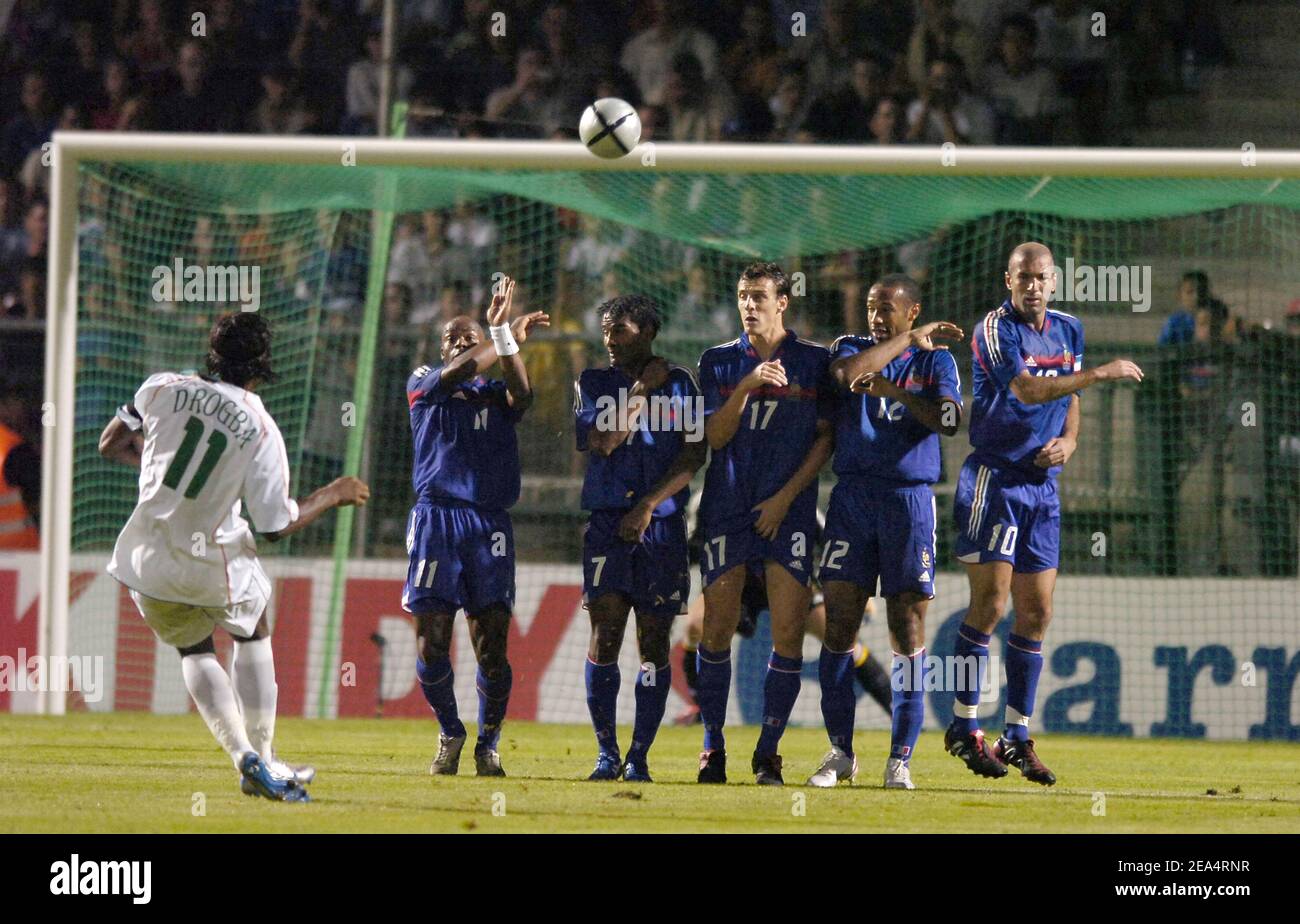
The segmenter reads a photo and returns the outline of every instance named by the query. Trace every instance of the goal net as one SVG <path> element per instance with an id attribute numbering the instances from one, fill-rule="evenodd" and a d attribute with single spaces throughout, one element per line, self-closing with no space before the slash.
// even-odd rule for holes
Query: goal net
<path id="1" fill-rule="evenodd" d="M 200 368 L 212 319 L 240 307 L 261 311 L 273 325 L 277 381 L 262 394 L 285 436 L 298 497 L 347 470 L 370 481 L 373 500 L 357 517 L 329 517 L 292 540 L 259 548 L 271 577 L 281 714 L 315 716 L 428 715 L 414 675 L 415 634 L 400 605 L 412 457 L 404 381 L 417 364 L 437 364 L 439 323 L 459 313 L 482 313 L 497 273 L 517 278 L 516 310 L 548 310 L 553 327 L 523 348 L 538 400 L 519 427 L 524 491 L 514 511 L 519 599 L 510 644 L 515 681 L 511 718 L 587 722 L 582 670 L 589 630 L 581 602 L 581 456 L 573 450 L 572 381 L 584 367 L 604 363 L 594 307 L 618 292 L 653 295 L 667 316 L 659 352 L 692 367 L 705 347 L 736 337 L 735 279 L 750 260 L 778 260 L 795 283 L 788 325 L 821 343 L 865 328 L 865 291 L 882 274 L 904 270 L 923 285 L 923 320 L 949 319 L 968 331 L 1006 296 L 1002 273 L 1011 247 L 1031 238 L 1051 246 L 1061 273 L 1055 306 L 1085 321 L 1088 367 L 1128 356 L 1147 372 L 1141 386 L 1096 387 L 1083 395 L 1080 447 L 1062 475 L 1061 565 L 1035 724 L 1047 732 L 1294 739 L 1299 735 L 1300 329 L 1287 307 L 1300 297 L 1300 187 L 1292 161 L 1252 172 L 1217 161 L 1165 170 L 1156 151 L 1123 173 L 1101 155 L 1073 160 L 1039 152 L 991 152 L 982 166 L 947 167 L 939 151 L 665 146 L 606 165 L 567 144 L 307 141 L 206 146 L 160 136 L 113 149 L 102 137 L 61 135 L 65 159 L 74 151 L 75 301 L 55 298 L 64 319 L 75 316 L 75 369 L 53 369 L 52 400 L 73 399 L 71 453 L 48 468 L 47 493 L 70 484 L 66 531 L 68 591 L 67 623 L 51 609 L 42 650 L 104 658 L 106 687 L 94 700 L 70 692 L 66 708 L 171 711 L 190 709 L 173 652 L 157 644 L 103 564 L 135 500 L 135 472 L 100 460 L 95 440 L 114 409 L 153 371 Z M 936 594 L 926 626 L 930 653 L 949 654 L 967 602 L 966 580 L 952 556 L 954 481 L 970 446 L 964 429 L 942 444 Z M 737 640 L 731 721 L 757 722 L 770 635 L 763 617 L 753 638 Z M 795 723 L 820 724 L 815 640 L 809 638 Z M 475 701 L 473 657 L 462 620 L 453 655 L 462 706 Z M 890 654 L 881 599 L 861 638 L 887 666 Z M 938 689 L 927 695 L 927 726 L 947 723 L 953 695 Z M 887 715 L 864 695 L 858 706 L 859 727 L 887 727 Z M 953 346 L 969 401 L 971 347 Z M 669 717 L 685 703 L 681 670 L 675 670 Z M 629 631 L 622 676 L 633 677 L 639 660 Z M 626 683 L 618 714 L 630 721 L 633 689 Z M 1003 708 L 995 688 L 985 697 L 987 714 Z M 1179 304 L 1186 274 L 1197 291 Z"/>

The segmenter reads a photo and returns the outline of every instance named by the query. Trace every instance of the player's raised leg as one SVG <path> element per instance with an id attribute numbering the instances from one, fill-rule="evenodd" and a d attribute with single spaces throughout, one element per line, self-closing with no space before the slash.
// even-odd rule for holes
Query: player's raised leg
<path id="1" fill-rule="evenodd" d="M 1007 700 L 1005 731 L 992 747 L 992 754 L 1004 763 L 1014 766 L 1030 781 L 1053 786 L 1056 775 L 1042 763 L 1036 752 L 1033 739 L 1029 735 L 1029 721 L 1034 712 L 1037 686 L 1043 663 L 1042 643 L 1052 616 L 1052 602 L 1057 570 L 1049 569 L 1038 572 L 1013 574 L 1011 581 L 1011 594 L 1015 612 L 1015 625 L 1006 645 Z"/>
<path id="2" fill-rule="evenodd" d="M 598 747 L 596 765 L 588 779 L 594 781 L 618 780 L 622 770 L 621 753 L 617 739 L 616 708 L 621 681 L 618 659 L 631 606 L 629 600 L 620 593 L 605 593 L 593 600 L 588 606 L 592 630 L 585 670 L 587 703 Z M 597 562 L 598 567 L 605 562 Z"/>
<path id="3" fill-rule="evenodd" d="M 746 578 L 746 566 L 740 565 L 725 570 L 704 587 L 705 608 L 701 639 L 697 653 L 697 694 L 704 735 L 697 782 L 706 783 L 726 783 L 725 721 L 732 676 L 731 643 L 740 620 L 741 598 Z"/>

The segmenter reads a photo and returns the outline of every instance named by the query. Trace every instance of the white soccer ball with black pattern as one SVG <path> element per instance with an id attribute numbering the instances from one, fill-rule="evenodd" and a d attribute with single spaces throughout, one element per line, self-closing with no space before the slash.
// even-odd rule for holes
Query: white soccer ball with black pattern
<path id="1" fill-rule="evenodd" d="M 609 97 L 597 100 L 586 108 L 580 120 L 579 133 L 583 142 L 592 153 L 602 158 L 611 159 L 621 157 L 632 151 L 639 142 L 641 130 L 641 124 L 636 111 L 628 102 L 618 98 Z"/>

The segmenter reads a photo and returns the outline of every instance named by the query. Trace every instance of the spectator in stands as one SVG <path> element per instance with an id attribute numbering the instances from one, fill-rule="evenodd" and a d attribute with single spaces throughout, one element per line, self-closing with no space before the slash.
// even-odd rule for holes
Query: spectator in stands
<path id="1" fill-rule="evenodd" d="M 465 262 L 465 272 L 459 277 L 471 280 L 471 298 L 476 306 L 483 301 L 486 289 L 485 284 L 493 271 L 493 254 L 499 238 L 499 231 L 495 222 L 484 214 L 476 204 L 469 201 L 462 201 L 454 209 L 451 221 L 446 225 L 445 234 L 448 243 L 459 251 L 459 258 Z"/>
<path id="2" fill-rule="evenodd" d="M 289 45 L 287 57 L 297 74 L 299 91 L 320 126 L 333 131 L 341 119 L 345 95 L 347 63 L 354 57 L 355 39 L 348 23 L 344 21 L 337 6 L 328 0 L 299 0 L 299 14 L 298 27 Z"/>
<path id="3" fill-rule="evenodd" d="M 812 141 L 812 134 L 805 125 L 811 106 L 811 101 L 808 97 L 806 72 L 801 64 L 790 62 L 783 65 L 776 91 L 768 102 L 773 121 L 768 137 L 768 141 L 808 142 Z"/>
<path id="4" fill-rule="evenodd" d="M 745 4 L 740 16 L 738 39 L 726 48 L 721 59 L 721 75 L 740 99 L 769 99 L 775 91 L 780 74 L 781 56 L 773 54 L 774 29 L 771 14 L 765 3 L 753 0 Z"/>
<path id="5" fill-rule="evenodd" d="M 445 72 L 455 75 L 455 85 L 449 94 L 451 106 L 458 111 L 478 114 L 483 111 L 488 94 L 494 89 L 510 83 L 516 62 L 512 50 L 513 34 L 503 34 L 493 29 L 491 20 L 494 10 L 494 0 L 464 0 L 463 26 L 447 43 Z"/>
<path id="6" fill-rule="evenodd" d="M 94 22 L 80 18 L 72 24 L 71 33 L 73 59 L 60 74 L 59 80 L 63 98 L 89 106 L 94 100 L 99 90 L 102 71 L 102 61 Z"/>
<path id="7" fill-rule="evenodd" d="M 690 5 L 683 0 L 652 0 L 653 25 L 633 37 L 624 45 L 620 58 L 620 65 L 635 81 L 644 102 L 657 105 L 662 103 L 673 60 L 683 52 L 691 54 L 699 61 L 705 80 L 712 82 L 718 74 L 718 50 L 715 40 L 691 22 Z"/>
<path id="8" fill-rule="evenodd" d="M 177 43 L 177 32 L 167 24 L 163 2 L 159 0 L 139 0 L 138 17 L 134 30 L 121 36 L 118 43 L 118 52 L 131 62 L 150 84 L 159 79 L 172 67 Z"/>
<path id="9" fill-rule="evenodd" d="M 165 131 L 190 132 L 228 132 L 233 126 L 226 100 L 209 87 L 207 49 L 201 39 L 189 39 L 181 44 L 176 60 L 176 71 L 179 78 L 179 88 L 159 99 L 155 113 L 158 129 Z"/>
<path id="10" fill-rule="evenodd" d="M 668 116 L 664 107 L 644 105 L 638 108 L 638 116 L 641 123 L 641 141 L 646 142 L 658 140 L 666 140 L 668 136 L 667 130 Z"/>
<path id="11" fill-rule="evenodd" d="M 994 58 L 986 65 L 981 88 L 990 100 L 997 117 L 997 143 L 1009 145 L 1047 145 L 1053 141 L 1056 120 L 1064 105 L 1053 72 L 1035 61 L 1037 28 L 1033 19 L 1025 14 L 1014 14 L 1003 21 Z"/>
<path id="12" fill-rule="evenodd" d="M 557 83 L 542 50 L 536 47 L 525 47 L 519 52 L 514 80 L 507 85 L 497 88 L 488 96 L 483 113 L 487 121 L 501 121 L 495 128 L 495 134 L 501 137 L 541 137 L 550 133 L 554 128 L 575 123 L 581 114 L 582 106 L 559 95 Z"/>
<path id="13" fill-rule="evenodd" d="M 249 125 L 251 131 L 266 134 L 295 134 L 305 132 L 317 125 L 317 116 L 302 97 L 292 90 L 294 79 L 293 71 L 282 65 L 273 65 L 264 72 L 261 79 L 263 96 L 251 115 Z"/>
<path id="14" fill-rule="evenodd" d="M 1166 319 L 1159 336 L 1158 343 L 1162 345 L 1174 345 L 1191 342 L 1194 338 L 1197 311 L 1199 307 L 1211 301 L 1210 286 L 1208 276 L 1202 271 L 1194 270 L 1184 273 L 1180 280 L 1177 295 L 1179 308 Z"/>
<path id="15" fill-rule="evenodd" d="M 717 141 L 721 139 L 723 126 L 731 114 L 730 97 L 725 88 L 715 87 L 712 92 L 702 92 L 704 77 L 700 62 L 690 53 L 681 53 L 673 60 L 663 94 L 663 108 L 668 118 L 668 136 L 673 141 L 698 142 Z"/>
<path id="16" fill-rule="evenodd" d="M 375 25 L 368 31 L 365 42 L 365 56 L 353 62 L 348 70 L 346 82 L 346 118 L 341 130 L 346 134 L 376 134 L 376 129 L 382 67 L 382 29 Z M 395 62 L 393 68 L 393 102 L 407 100 L 413 80 L 411 69 L 401 62 Z"/>
<path id="17" fill-rule="evenodd" d="M 823 0 L 820 10 L 814 14 L 814 22 L 809 24 L 810 31 L 807 36 L 798 36 L 789 48 L 788 60 L 800 63 L 804 69 L 806 88 L 810 96 L 819 97 L 835 92 L 842 87 L 858 48 L 857 39 L 859 31 L 854 25 L 850 0 Z"/>
<path id="18" fill-rule="evenodd" d="M 905 136 L 905 124 L 902 102 L 895 96 L 883 96 L 877 102 L 869 123 L 870 138 L 868 143 L 884 145 L 901 143 Z"/>
<path id="19" fill-rule="evenodd" d="M 38 447 L 24 439 L 29 415 L 27 403 L 15 384 L 0 385 L 0 550 L 34 550 L 39 548 L 38 525 L 40 512 L 41 466 Z"/>
<path id="20" fill-rule="evenodd" d="M 0 178 L 0 276 L 4 273 L 8 267 L 21 258 L 26 245 L 26 237 L 19 219 L 21 198 L 21 194 L 12 180 Z"/>
<path id="21" fill-rule="evenodd" d="M 1072 101 L 1075 112 L 1086 113 L 1089 117 L 1072 120 L 1070 126 L 1077 132 L 1078 140 L 1085 144 L 1102 144 L 1108 136 L 1108 82 L 1105 65 L 1106 43 L 1092 34 L 1094 10 L 1079 0 L 1051 0 L 1039 7 L 1035 14 L 1039 39 L 1039 57 L 1054 70 L 1063 94 Z"/>
<path id="22" fill-rule="evenodd" d="M 908 128 L 907 141 L 934 145 L 946 143 L 984 145 L 993 143 L 993 115 L 987 103 L 968 89 L 961 60 L 953 55 L 936 59 L 930 64 L 929 73 L 920 97 L 912 102 L 907 111 Z"/>
<path id="23" fill-rule="evenodd" d="M 12 4 L 3 4 L 9 8 L 3 39 L 3 71 L 9 75 L 17 74 L 42 64 L 49 54 L 50 49 L 56 45 L 64 22 L 65 11 L 57 4 L 42 0 L 18 0 Z"/>
<path id="24" fill-rule="evenodd" d="M 129 112 L 129 103 L 133 96 L 133 81 L 129 66 L 125 60 L 113 56 L 105 62 L 102 69 L 100 89 L 90 111 L 90 124 L 93 129 L 103 131 L 120 130 L 123 126 L 124 115 Z"/>
<path id="25" fill-rule="evenodd" d="M 255 105 L 259 95 L 259 83 L 251 78 L 259 72 L 263 56 L 258 39 L 248 22 L 244 4 L 235 0 L 212 0 L 208 14 L 206 42 L 210 51 L 209 57 L 210 79 L 214 91 L 227 101 L 230 108 L 239 113 L 247 112 Z"/>
<path id="26" fill-rule="evenodd" d="M 869 125 L 877 110 L 883 87 L 880 65 L 872 58 L 860 54 L 854 58 L 849 67 L 849 80 L 844 86 L 815 100 L 810 110 L 806 125 L 816 140 L 846 143 L 860 143 L 875 140 Z"/>
<path id="27" fill-rule="evenodd" d="M 592 96 L 592 87 L 599 74 L 614 67 L 612 50 L 598 37 L 584 38 L 580 46 L 578 26 L 568 4 L 552 1 L 543 10 L 539 25 L 540 42 L 553 80 L 554 94 L 562 99 L 580 102 L 579 111 Z"/>
<path id="28" fill-rule="evenodd" d="M 32 69 L 23 76 L 20 95 L 21 109 L 6 125 L 0 138 L 0 168 L 5 176 L 13 176 L 22 165 L 32 150 L 39 149 L 42 144 L 49 140 L 56 121 L 56 109 L 45 74 Z"/>
<path id="29" fill-rule="evenodd" d="M 50 176 L 48 152 L 44 145 L 29 152 L 18 173 L 18 179 L 26 200 L 30 201 L 37 197 L 48 198 L 50 194 Z M 87 125 L 85 115 L 79 103 L 69 102 L 63 106 L 55 130 L 72 130 L 85 129 Z"/>
<path id="30" fill-rule="evenodd" d="M 934 62 L 943 59 L 957 58 L 968 68 L 979 60 L 981 46 L 973 30 L 955 16 L 953 0 L 922 0 L 909 42 L 906 60 L 906 74 L 913 86 L 924 87 L 929 81 Z"/>

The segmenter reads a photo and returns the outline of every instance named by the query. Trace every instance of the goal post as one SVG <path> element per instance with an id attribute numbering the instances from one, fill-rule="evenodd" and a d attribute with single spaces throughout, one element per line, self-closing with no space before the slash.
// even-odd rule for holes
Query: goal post
<path id="1" fill-rule="evenodd" d="M 195 215 L 231 215 L 231 239 L 289 252 L 306 294 L 276 294 L 293 330 L 291 354 L 296 429 L 310 440 L 313 368 L 338 378 L 351 360 L 360 375 L 386 333 L 334 331 L 322 303 L 337 262 L 383 265 L 387 237 L 340 248 L 339 239 L 364 234 L 339 214 L 452 212 L 463 202 L 479 203 L 496 232 L 494 264 L 473 269 L 514 274 L 544 305 L 564 305 L 567 323 L 536 346 L 548 398 L 568 391 L 572 366 L 592 356 L 589 310 L 608 284 L 671 302 L 663 344 L 674 360 L 691 364 L 702 346 L 731 337 L 735 318 L 716 320 L 737 266 L 757 258 L 786 261 L 815 292 L 796 300 L 799 323 L 817 315 L 822 335 L 843 332 L 855 283 L 901 266 L 924 275 L 928 318 L 949 317 L 966 326 L 993 306 L 1008 234 L 1045 238 L 1059 255 L 1109 265 L 1131 254 L 1161 254 L 1160 301 L 1168 302 L 1180 271 L 1240 261 L 1279 278 L 1263 282 L 1243 270 L 1240 294 L 1253 313 L 1266 317 L 1287 285 L 1300 295 L 1300 152 L 657 144 L 608 162 L 564 142 L 179 135 L 59 132 L 54 134 L 38 642 L 45 655 L 68 656 L 75 520 L 86 498 L 75 473 L 79 320 L 88 274 L 99 274 L 116 305 L 127 306 L 139 288 L 121 283 L 101 263 L 78 267 L 79 211 L 87 186 L 131 193 L 133 205 L 119 216 L 99 203 L 121 256 L 138 272 L 178 243 Z M 1264 651 L 1272 681 L 1285 674 L 1295 648 L 1280 639 L 1300 628 L 1285 602 L 1296 600 L 1296 554 L 1288 500 L 1267 511 L 1265 490 L 1239 484 L 1256 456 L 1270 491 L 1290 491 L 1289 426 L 1273 423 L 1289 395 L 1253 380 L 1235 385 L 1268 419 L 1263 438 L 1230 436 L 1178 394 L 1196 356 L 1156 354 L 1152 312 L 1139 335 L 1127 326 L 1127 307 L 1094 297 L 1078 299 L 1089 326 L 1090 366 L 1124 346 L 1168 368 L 1166 401 L 1101 390 L 1087 400 L 1086 445 L 1063 477 L 1067 523 L 1082 541 L 1093 526 L 1119 549 L 1095 563 L 1082 551 L 1063 568 L 1065 608 L 1118 610 L 1130 605 L 1165 620 L 1181 608 L 1191 613 L 1167 643 L 1115 644 L 1116 657 L 1145 659 L 1186 687 L 1208 663 L 1215 673 Z M 580 634 L 571 619 L 574 562 L 525 560 L 536 586 L 531 607 L 564 611 L 553 624 L 537 617 L 524 628 L 564 636 L 550 647 L 525 644 L 544 678 L 531 707 L 540 720 L 582 721 L 580 674 L 563 682 L 561 664 Z M 528 509 L 540 537 L 569 535 L 575 500 L 564 408 L 533 410 L 522 450 Z M 341 715 L 336 683 L 344 599 L 337 586 L 331 594 L 293 590 L 322 631 L 308 640 L 301 715 Z M 1205 519 L 1210 549 L 1161 550 L 1179 539 L 1161 516 L 1196 504 L 1198 478 L 1206 496 L 1268 518 L 1253 563 L 1229 561 L 1241 514 Z M 1243 593 L 1250 626 L 1238 649 L 1192 631 Z M 374 437 L 389 469 L 409 467 L 399 426 L 359 415 Z M 1147 490 L 1138 453 L 1124 444 L 1142 429 L 1160 436 L 1160 486 Z M 1245 736 L 1252 704 L 1236 699 L 1214 708 L 1211 735 Z M 968 447 L 965 432 L 945 444 L 946 484 L 939 487 L 941 523 L 950 520 L 951 483 Z M 1187 426 L 1231 448 L 1187 459 L 1173 443 Z M 352 518 L 341 516 L 328 545 L 336 575 L 350 563 Z M 207 307 L 163 318 L 171 327 L 158 356 L 169 356 Z M 1146 723 L 1135 733 L 1188 733 L 1200 711 Z M 964 577 L 949 569 L 937 609 L 953 613 L 964 597 Z M 1077 719 L 1060 698 L 1060 726 L 1114 733 L 1124 723 Z M 375 369 L 376 411 L 393 400 L 395 362 Z M 388 548 L 373 573 L 391 584 L 399 570 L 380 526 L 372 546 Z M 1087 637 L 1062 644 L 1070 659 L 1105 658 Z M 1282 687 L 1270 690 L 1265 737 L 1277 733 Z M 116 508 L 91 506 L 99 549 Z M 573 269 L 578 237 L 590 241 L 591 267 Z M 1262 371 L 1279 361 L 1267 344 L 1248 354 Z M 65 711 L 65 693 L 50 691 L 40 705 L 51 714 Z M 360 434 L 338 462 L 355 475 Z M 1165 675 L 1124 683 L 1164 692 Z M 710 313 L 689 317 L 700 284 Z M 386 273 L 370 273 L 370 304 Z M 573 694 L 573 708 L 557 705 L 557 692 Z M 969 352 L 958 361 L 968 380 Z M 556 538 L 552 552 L 573 548 Z"/>

